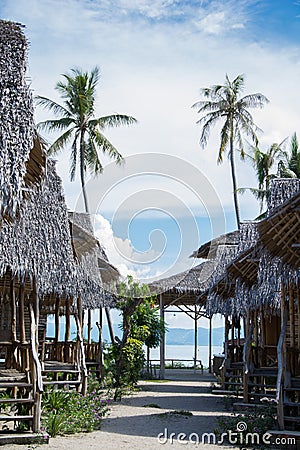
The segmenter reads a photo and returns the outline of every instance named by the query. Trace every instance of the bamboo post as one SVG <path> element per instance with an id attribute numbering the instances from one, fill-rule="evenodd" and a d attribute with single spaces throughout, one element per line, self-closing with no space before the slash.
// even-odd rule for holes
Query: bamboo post
<path id="1" fill-rule="evenodd" d="M 209 363 L 208 370 L 209 368 L 209 373 L 212 373 L 212 316 L 210 316 L 209 321 Z"/>
<path id="2" fill-rule="evenodd" d="M 286 299 L 285 286 L 282 281 L 281 288 L 281 331 L 277 347 L 278 367 L 277 386 L 276 390 L 277 412 L 277 417 L 279 429 L 282 430 L 284 429 L 284 419 L 283 396 L 283 381 L 285 376 L 286 360 L 285 336 L 288 319 L 288 312 L 286 304 Z"/>
<path id="3" fill-rule="evenodd" d="M 290 344 L 291 348 L 290 359 L 290 367 L 286 368 L 291 372 L 292 377 L 294 375 L 295 363 L 295 325 L 294 314 L 295 316 L 294 304 L 293 285 L 291 281 L 289 283 L 289 314 L 290 336 Z"/>
<path id="4" fill-rule="evenodd" d="M 17 340 L 17 323 L 16 308 L 15 289 L 15 278 L 13 277 L 11 279 L 10 286 L 10 290 L 11 310 L 11 339 L 14 344 Z"/>
<path id="5" fill-rule="evenodd" d="M 77 334 L 79 343 L 81 358 L 81 363 L 82 381 L 82 385 L 81 392 L 83 396 L 85 396 L 87 391 L 87 376 L 88 376 L 85 358 L 85 357 L 82 328 L 80 319 L 78 315 L 79 314 L 75 314 L 75 318 L 77 329 Z"/>
<path id="6" fill-rule="evenodd" d="M 165 331 L 161 334 L 160 343 L 160 371 L 159 378 L 164 380 L 165 376 Z M 164 310 L 163 297 L 161 293 L 159 296 L 160 314 L 160 318 L 163 323 L 164 321 Z"/>
<path id="7" fill-rule="evenodd" d="M 196 372 L 197 360 L 198 338 L 198 322 L 197 311 L 197 307 L 198 306 L 194 305 L 194 373 Z"/>
<path id="8" fill-rule="evenodd" d="M 23 283 L 20 285 L 19 294 L 19 318 L 20 338 L 20 342 L 21 344 L 25 342 L 26 341 L 25 322 L 24 310 L 25 288 L 24 284 Z"/>
<path id="9" fill-rule="evenodd" d="M 99 376 L 101 380 L 104 379 L 104 369 L 103 350 L 103 310 L 101 306 L 100 305 L 99 312 L 99 322 L 96 322 L 99 332 L 99 347 L 98 354 L 99 372 Z"/>
<path id="10" fill-rule="evenodd" d="M 111 341 L 111 343 L 114 343 L 115 341 L 115 339 L 113 327 L 111 320 L 109 308 L 107 307 L 105 307 L 106 316 L 109 329 Z"/>
<path id="11" fill-rule="evenodd" d="M 37 324 L 32 304 L 30 302 L 29 307 L 30 317 L 31 347 L 32 360 L 33 364 L 31 364 L 31 375 L 33 388 L 34 400 L 34 407 L 33 428 L 33 432 L 40 432 L 41 408 L 41 395 L 43 391 L 42 374 L 40 362 L 38 357 L 37 348 L 36 336 L 37 332 Z"/>
<path id="12" fill-rule="evenodd" d="M 91 309 L 88 309 L 88 331 L 87 342 L 89 347 L 91 344 L 91 338 L 92 322 L 92 313 Z"/>
<path id="13" fill-rule="evenodd" d="M 249 379 L 250 366 L 251 344 L 254 324 L 253 323 L 253 311 L 251 314 L 249 310 L 247 312 L 247 323 L 245 331 L 245 338 L 246 338 L 243 351 L 243 362 L 244 366 L 243 377 L 243 399 L 244 403 L 248 403 L 249 399 L 249 387 L 248 389 Z"/>
<path id="14" fill-rule="evenodd" d="M 55 303 L 55 342 L 58 343 L 60 334 L 60 328 L 59 311 L 60 303 L 60 299 L 57 295 Z"/>

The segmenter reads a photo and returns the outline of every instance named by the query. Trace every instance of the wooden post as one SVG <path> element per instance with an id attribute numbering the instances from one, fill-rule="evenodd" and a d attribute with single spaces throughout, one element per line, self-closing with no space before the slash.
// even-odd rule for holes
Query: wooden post
<path id="1" fill-rule="evenodd" d="M 20 338 L 20 342 L 23 343 L 26 341 L 25 321 L 24 311 L 25 311 L 24 303 L 25 293 L 25 287 L 23 283 L 20 285 L 19 294 L 19 318 Z"/>
<path id="2" fill-rule="evenodd" d="M 289 309 L 290 341 L 291 350 L 290 357 L 290 367 L 287 368 L 288 371 L 290 371 L 292 376 L 294 376 L 295 372 L 295 315 L 294 300 L 293 285 L 291 281 L 289 283 Z"/>
<path id="3" fill-rule="evenodd" d="M 33 427 L 33 432 L 37 433 L 40 432 L 41 408 L 41 395 L 43 391 L 42 374 L 40 362 L 38 357 L 36 337 L 38 328 L 32 304 L 30 302 L 29 306 L 31 329 L 31 352 L 33 364 L 31 364 L 31 375 L 33 387 L 34 397 L 34 404 Z"/>
<path id="4" fill-rule="evenodd" d="M 197 311 L 197 307 L 198 306 L 194 305 L 194 373 L 196 372 L 197 360 L 198 338 L 198 322 Z"/>
<path id="5" fill-rule="evenodd" d="M 14 281 L 15 281 L 14 277 L 11 278 L 10 287 L 10 291 L 11 311 L 11 339 L 14 344 L 17 340 L 17 327 L 16 308 L 15 290 L 15 286 Z"/>
<path id="6" fill-rule="evenodd" d="M 248 310 L 247 313 L 247 323 L 245 331 L 245 342 L 243 352 L 243 362 L 244 366 L 243 377 L 243 399 L 244 403 L 248 403 L 249 399 L 249 387 L 248 389 L 249 379 L 250 366 L 251 344 L 254 324 L 253 323 L 253 316 L 255 315 Z"/>
<path id="7" fill-rule="evenodd" d="M 212 373 L 212 315 L 209 319 L 209 363 L 208 367 L 209 369 L 209 373 Z"/>
<path id="8" fill-rule="evenodd" d="M 96 322 L 97 327 L 98 325 L 99 333 L 99 351 L 98 355 L 99 363 L 99 377 L 101 380 L 104 379 L 104 366 L 103 347 L 103 310 L 101 306 L 100 305 L 99 312 L 99 323 Z"/>
<path id="9" fill-rule="evenodd" d="M 164 380 L 165 376 L 165 331 L 161 334 L 160 343 L 160 369 L 159 378 Z M 160 314 L 160 318 L 163 323 L 164 320 L 164 310 L 163 297 L 161 293 L 159 296 Z"/>
<path id="10" fill-rule="evenodd" d="M 85 396 L 87 391 L 87 376 L 88 376 L 86 364 L 85 359 L 84 345 L 83 340 L 83 336 L 81 324 L 78 314 L 75 314 L 75 318 L 77 329 L 77 335 L 79 343 L 81 358 L 81 362 L 82 381 L 82 385 L 81 392 L 83 396 Z"/>
<path id="11" fill-rule="evenodd" d="M 60 299 L 57 295 L 55 303 L 55 341 L 56 343 L 59 341 L 60 331 L 60 326 L 59 313 Z"/>
<path id="12" fill-rule="evenodd" d="M 111 341 L 111 343 L 113 343 L 115 342 L 115 338 L 114 333 L 112 322 L 111 323 L 110 311 L 108 307 L 105 307 L 106 316 L 109 329 Z"/>
<path id="13" fill-rule="evenodd" d="M 65 332 L 65 342 L 68 342 L 70 339 L 70 300 L 68 299 L 66 299 L 65 310 L 66 323 Z"/>
<path id="14" fill-rule="evenodd" d="M 91 309 L 88 309 L 88 331 L 87 342 L 89 346 L 91 343 L 91 338 L 92 322 L 92 313 Z"/>
<path id="15" fill-rule="evenodd" d="M 277 417 L 279 429 L 282 430 L 284 429 L 284 419 L 283 396 L 283 384 L 285 376 L 286 362 L 286 351 L 285 336 L 288 319 L 288 311 L 286 303 L 286 298 L 285 287 L 284 282 L 282 282 L 281 289 L 281 331 L 278 343 L 277 349 L 278 367 L 277 386 L 276 390 L 277 412 Z"/>

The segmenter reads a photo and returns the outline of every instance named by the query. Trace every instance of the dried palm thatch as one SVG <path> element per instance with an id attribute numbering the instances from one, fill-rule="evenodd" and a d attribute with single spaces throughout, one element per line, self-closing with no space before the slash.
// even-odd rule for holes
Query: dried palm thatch
<path id="1" fill-rule="evenodd" d="M 45 164 L 45 153 L 34 130 L 33 109 L 32 97 L 25 80 L 27 49 L 27 43 L 19 25 L 10 22 L 0 20 L 0 116 L 1 120 L 0 135 L 0 219 L 13 219 L 23 198 L 24 190 L 31 185 L 40 181 Z"/>
<path id="2" fill-rule="evenodd" d="M 218 247 L 221 245 L 225 246 L 226 245 L 237 245 L 239 241 L 239 231 L 234 231 L 222 235 L 204 244 L 190 256 L 194 258 L 214 259 L 216 258 Z"/>
<path id="3" fill-rule="evenodd" d="M 86 309 L 94 309 L 103 306 L 112 306 L 116 301 L 113 287 L 109 285 L 110 289 L 106 289 L 108 284 L 103 283 L 101 268 L 112 274 L 111 278 L 115 280 L 119 277 L 119 272 L 109 262 L 104 250 L 94 235 L 91 220 L 88 214 L 83 213 L 69 212 L 69 218 L 73 245 L 77 262 L 78 283 L 80 295 L 82 299 L 82 306 Z"/>
<path id="4" fill-rule="evenodd" d="M 0 231 L 0 275 L 4 276 L 8 268 L 19 281 L 25 282 L 27 277 L 31 281 L 35 276 L 40 296 L 51 305 L 54 301 L 53 296 L 72 297 L 77 295 L 76 282 L 76 267 L 73 255 L 66 206 L 62 191 L 61 181 L 56 173 L 54 161 L 49 160 L 47 164 L 47 172 L 42 184 L 33 188 L 27 198 L 22 204 L 18 216 L 13 224 L 4 223 Z"/>

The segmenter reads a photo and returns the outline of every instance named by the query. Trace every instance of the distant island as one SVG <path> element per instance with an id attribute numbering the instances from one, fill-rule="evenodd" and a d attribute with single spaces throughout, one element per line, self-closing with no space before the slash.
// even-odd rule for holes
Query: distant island
<path id="1" fill-rule="evenodd" d="M 166 345 L 194 345 L 194 329 L 176 328 L 169 328 L 166 334 Z M 224 337 L 224 327 L 213 328 L 212 335 L 212 342 L 214 346 L 222 346 Z M 208 346 L 209 342 L 209 330 L 202 327 L 198 327 L 198 346 Z M 54 336 L 54 324 L 51 322 L 49 322 L 47 328 L 47 336 L 49 337 Z M 108 327 L 104 324 L 103 331 L 103 337 L 104 341 L 110 342 Z M 99 336 L 97 327 L 95 325 L 92 329 L 92 340 L 97 341 Z M 116 336 L 121 337 L 121 331 L 117 324 L 114 324 L 114 331 Z M 71 337 L 76 335 L 76 328 L 72 323 L 71 330 Z M 86 326 L 84 330 L 86 332 Z M 63 336 L 60 337 L 63 339 Z"/>

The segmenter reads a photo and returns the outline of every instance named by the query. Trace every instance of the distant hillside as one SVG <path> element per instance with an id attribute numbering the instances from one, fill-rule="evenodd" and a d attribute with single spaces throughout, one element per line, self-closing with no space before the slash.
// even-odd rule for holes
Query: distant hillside
<path id="1" fill-rule="evenodd" d="M 166 345 L 194 345 L 194 329 L 170 328 L 166 334 Z M 212 341 L 214 346 L 222 346 L 224 335 L 224 327 L 213 328 L 212 337 Z M 209 342 L 209 330 L 205 328 L 199 327 L 198 330 L 198 346 L 207 346 Z M 48 323 L 47 337 L 54 336 L 54 323 Z M 110 342 L 108 327 L 105 325 L 103 328 L 103 337 L 106 341 Z M 95 325 L 92 329 L 92 339 L 97 342 L 98 339 L 98 330 Z M 122 333 L 118 325 L 114 325 L 114 331 L 116 336 L 121 337 Z M 75 325 L 72 323 L 71 330 L 71 339 L 76 336 L 76 332 Z M 63 339 L 63 327 L 61 327 L 61 339 Z M 85 334 L 86 332 L 86 326 L 85 328 Z"/>

